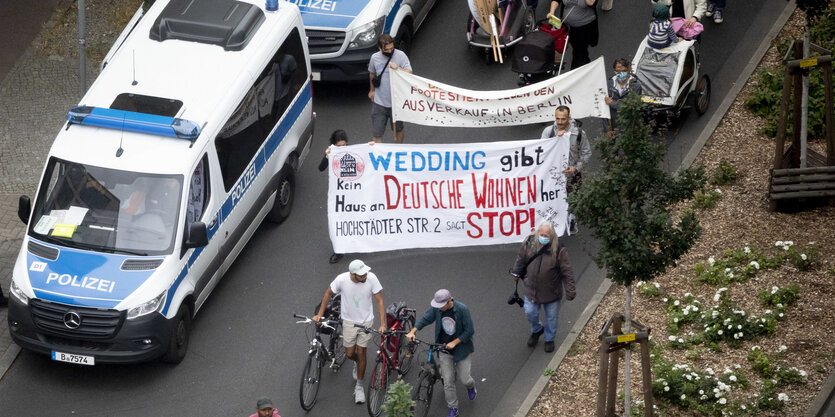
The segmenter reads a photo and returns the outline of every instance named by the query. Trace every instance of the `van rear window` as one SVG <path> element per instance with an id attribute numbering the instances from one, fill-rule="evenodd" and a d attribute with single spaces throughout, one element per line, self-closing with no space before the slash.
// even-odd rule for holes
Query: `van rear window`
<path id="1" fill-rule="evenodd" d="M 123 93 L 118 95 L 110 106 L 111 109 L 135 112 L 170 117 L 175 117 L 179 112 L 184 102 L 177 100 L 150 96 L 128 93 Z"/>

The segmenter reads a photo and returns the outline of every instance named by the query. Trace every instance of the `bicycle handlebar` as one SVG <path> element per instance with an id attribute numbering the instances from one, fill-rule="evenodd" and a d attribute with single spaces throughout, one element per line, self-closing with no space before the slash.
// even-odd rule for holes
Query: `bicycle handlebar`
<path id="1" fill-rule="evenodd" d="M 322 318 L 318 324 L 324 327 L 328 328 L 332 330 L 337 330 L 333 325 L 339 324 L 339 320 L 334 320 Z M 302 320 L 296 322 L 300 324 L 304 324 L 315 323 L 312 318 L 306 316 L 300 315 L 293 313 L 293 317 Z"/>
<path id="2" fill-rule="evenodd" d="M 371 333 L 379 333 L 378 329 L 376 329 L 359 324 L 354 324 L 354 327 L 358 328 L 366 334 Z M 396 334 L 406 334 L 409 332 L 402 330 L 387 330 L 381 334 L 385 336 Z"/>

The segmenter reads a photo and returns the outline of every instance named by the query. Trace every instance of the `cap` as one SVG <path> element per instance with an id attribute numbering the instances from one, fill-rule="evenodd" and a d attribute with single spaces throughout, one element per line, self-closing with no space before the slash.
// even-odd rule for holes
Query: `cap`
<path id="1" fill-rule="evenodd" d="M 447 304 L 451 298 L 451 294 L 448 290 L 444 289 L 439 289 L 435 294 L 433 300 L 430 301 L 430 305 L 435 308 L 441 308 Z"/>
<path id="2" fill-rule="evenodd" d="M 257 400 L 257 409 L 259 410 L 263 410 L 269 408 L 275 408 L 272 403 L 271 399 L 264 397 L 262 397 Z"/>
<path id="3" fill-rule="evenodd" d="M 358 259 L 353 261 L 349 265 L 349 269 L 350 273 L 357 275 L 364 275 L 369 272 L 371 268 L 362 261 Z"/>

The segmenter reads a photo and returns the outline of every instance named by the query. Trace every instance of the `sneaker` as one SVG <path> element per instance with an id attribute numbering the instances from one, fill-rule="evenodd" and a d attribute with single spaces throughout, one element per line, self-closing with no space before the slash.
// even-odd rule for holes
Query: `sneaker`
<path id="1" fill-rule="evenodd" d="M 468 395 L 469 400 L 472 401 L 476 398 L 477 394 L 477 390 L 475 386 L 472 387 L 467 389 Z"/>
<path id="2" fill-rule="evenodd" d="M 554 341 L 546 341 L 544 345 L 544 350 L 545 352 L 550 353 L 554 351 L 555 344 Z"/>
<path id="3" fill-rule="evenodd" d="M 450 408 L 447 417 L 457 417 L 459 416 L 459 412 L 458 408 Z"/>
<path id="4" fill-rule="evenodd" d="M 723 21 L 721 10 L 715 10 L 714 16 L 714 23 L 719 24 L 721 24 Z"/>
<path id="5" fill-rule="evenodd" d="M 713 16 L 714 13 L 716 9 L 715 8 L 715 4 L 711 2 L 708 3 L 707 9 L 705 13 L 705 16 L 709 17 Z"/>
<path id="6" fill-rule="evenodd" d="M 329 263 L 333 264 L 339 262 L 343 255 L 341 254 L 334 253 L 330 256 L 329 261 Z"/>
<path id="7" fill-rule="evenodd" d="M 354 399 L 356 404 L 361 404 L 365 403 L 365 396 L 363 387 L 360 385 L 356 385 L 354 391 Z"/>
<path id="8" fill-rule="evenodd" d="M 355 361 L 353 365 L 352 376 L 354 381 L 357 381 L 358 377 L 357 376 L 357 365 Z"/>
<path id="9" fill-rule="evenodd" d="M 538 342 L 539 337 L 544 334 L 544 328 L 539 331 L 535 333 L 531 333 L 531 334 L 527 342 L 528 347 L 532 347 L 536 345 Z"/>

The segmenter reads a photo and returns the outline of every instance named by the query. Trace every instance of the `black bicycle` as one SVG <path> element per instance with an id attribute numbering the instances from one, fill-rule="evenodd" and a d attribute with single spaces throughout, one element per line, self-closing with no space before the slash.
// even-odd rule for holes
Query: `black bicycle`
<path id="1" fill-rule="evenodd" d="M 321 371 L 327 362 L 334 373 L 338 372 L 347 357 L 342 341 L 342 336 L 340 331 L 341 321 L 338 316 L 330 315 L 322 319 L 318 325 L 310 317 L 294 314 L 294 318 L 301 319 L 296 323 L 309 324 L 314 324 L 312 337 L 309 337 L 310 343 L 307 360 L 305 364 L 301 378 L 299 396 L 301 407 L 306 411 L 310 411 L 315 403 L 321 379 Z M 322 341 L 322 334 L 328 337 L 327 344 Z"/>
<path id="2" fill-rule="evenodd" d="M 437 357 L 439 353 L 450 353 L 445 348 L 445 344 L 428 343 L 418 339 L 411 344 L 424 344 L 428 346 L 427 360 L 421 363 L 421 370 L 418 377 L 417 385 L 412 394 L 412 398 L 415 402 L 414 417 L 425 417 L 429 414 L 435 383 L 440 380 L 443 385 L 443 379 L 441 375 Z"/>

